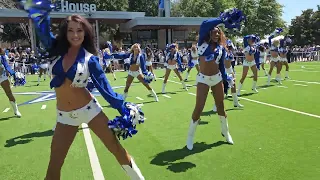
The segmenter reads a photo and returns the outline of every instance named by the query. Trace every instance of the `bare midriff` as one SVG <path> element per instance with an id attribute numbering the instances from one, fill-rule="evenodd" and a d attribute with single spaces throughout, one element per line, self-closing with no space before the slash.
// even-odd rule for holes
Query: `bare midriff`
<path id="1" fill-rule="evenodd" d="M 219 72 L 219 67 L 217 63 L 216 64 L 215 60 L 209 61 L 205 61 L 205 56 L 200 56 L 199 61 L 200 69 L 200 73 L 204 74 L 202 75 L 210 76 L 218 74 L 220 71 Z"/>
<path id="2" fill-rule="evenodd" d="M 67 112 L 81 108 L 88 104 L 93 98 L 89 91 L 85 88 L 83 88 L 71 87 L 72 81 L 67 78 L 66 78 L 64 82 L 60 87 L 56 88 L 55 88 L 57 103 L 57 108 L 58 110 Z"/>
<path id="3" fill-rule="evenodd" d="M 254 54 L 250 55 L 249 53 L 246 53 L 245 56 L 246 61 L 250 62 L 254 61 Z"/>
<path id="4" fill-rule="evenodd" d="M 270 51 L 271 57 L 276 58 L 277 58 L 279 54 L 277 53 L 279 52 L 274 51 Z"/>
<path id="5" fill-rule="evenodd" d="M 132 64 L 132 66 L 131 64 L 129 70 L 132 71 L 138 71 L 140 67 L 140 66 L 136 64 Z"/>
<path id="6" fill-rule="evenodd" d="M 169 65 L 176 65 L 177 62 L 175 60 L 169 59 L 167 63 Z"/>

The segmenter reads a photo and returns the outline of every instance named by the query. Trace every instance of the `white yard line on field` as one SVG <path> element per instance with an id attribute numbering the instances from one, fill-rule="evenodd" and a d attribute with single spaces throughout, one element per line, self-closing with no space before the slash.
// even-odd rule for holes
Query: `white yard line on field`
<path id="1" fill-rule="evenodd" d="M 96 150 L 93 143 L 91 136 L 90 131 L 87 125 L 83 123 L 82 126 L 83 129 L 82 130 L 84 135 L 85 141 L 87 148 L 88 153 L 91 166 L 94 178 L 94 180 L 105 180 L 101 167 L 97 154 Z"/>
<path id="2" fill-rule="evenodd" d="M 8 112 L 10 109 L 11 108 L 7 108 L 2 112 L 4 113 Z"/>
<path id="3" fill-rule="evenodd" d="M 47 105 L 42 105 L 41 109 L 43 110 L 46 109 Z"/>
<path id="4" fill-rule="evenodd" d="M 305 87 L 309 85 L 299 84 L 293 84 L 296 86 L 304 86 Z"/>
<path id="5" fill-rule="evenodd" d="M 170 96 L 166 95 L 162 95 L 162 96 L 168 98 L 172 98 Z"/>
<path id="6" fill-rule="evenodd" d="M 144 100 L 142 98 L 138 97 L 136 97 L 136 99 L 140 100 Z"/>

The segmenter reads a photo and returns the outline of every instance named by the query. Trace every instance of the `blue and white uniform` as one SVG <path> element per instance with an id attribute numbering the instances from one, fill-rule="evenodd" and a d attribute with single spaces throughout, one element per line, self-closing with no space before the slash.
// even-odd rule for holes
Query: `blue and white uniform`
<path id="1" fill-rule="evenodd" d="M 119 94 L 114 92 L 108 81 L 100 64 L 99 63 L 99 58 L 93 55 L 87 51 L 82 47 L 78 54 L 74 63 L 67 72 L 64 72 L 62 64 L 63 56 L 59 56 L 52 61 L 49 66 L 49 71 L 54 76 L 50 83 L 50 88 L 56 88 L 61 86 L 66 78 L 70 79 L 72 82 L 71 86 L 77 88 L 85 88 L 88 83 L 88 78 L 90 77 L 94 85 L 106 101 L 110 103 L 111 107 L 120 111 L 124 102 L 123 97 Z M 57 114 L 58 116 L 57 121 L 63 124 L 66 124 L 74 126 L 78 126 L 82 123 L 89 123 L 95 116 L 99 114 L 102 109 L 97 100 L 94 99 L 84 107 L 70 112 L 64 112 L 57 109 Z"/>
<path id="2" fill-rule="evenodd" d="M 140 70 L 137 71 L 133 71 L 129 70 L 128 74 L 131 76 L 136 78 L 139 74 L 141 74 L 145 75 L 149 72 L 146 69 L 146 63 L 145 56 L 141 53 L 139 53 L 136 57 L 136 59 L 134 59 L 134 54 L 132 53 L 120 53 L 118 54 L 113 54 L 113 57 L 117 59 L 124 59 L 129 58 L 130 60 L 130 65 L 135 64 L 140 66 Z"/>
<path id="3" fill-rule="evenodd" d="M 201 60 L 201 56 L 206 61 L 212 61 L 217 64 L 220 71 L 216 74 L 212 75 L 206 75 L 200 72 L 197 77 L 197 83 L 207 84 L 210 87 L 214 86 L 221 82 L 223 78 L 224 79 L 231 83 L 233 87 L 232 79 L 228 78 L 225 70 L 224 61 L 226 54 L 226 49 L 221 45 L 217 45 L 213 50 L 212 44 L 208 42 L 207 37 L 211 37 L 210 35 L 211 31 L 215 28 L 220 24 L 224 24 L 226 28 L 231 28 L 239 27 L 240 23 L 243 19 L 242 12 L 236 9 L 229 9 L 219 15 L 221 16 L 217 18 L 213 18 L 203 21 L 200 27 L 199 35 L 198 48 L 198 53 Z M 195 134 L 196 128 L 199 123 L 200 114 L 199 117 L 192 117 L 190 123 L 187 140 L 187 147 L 189 150 L 193 150 L 193 139 Z M 233 144 L 233 141 L 228 129 L 228 124 L 227 119 L 224 114 L 219 116 L 221 122 L 222 134 L 230 144 Z M 196 87 L 200 88 L 201 86 Z"/>

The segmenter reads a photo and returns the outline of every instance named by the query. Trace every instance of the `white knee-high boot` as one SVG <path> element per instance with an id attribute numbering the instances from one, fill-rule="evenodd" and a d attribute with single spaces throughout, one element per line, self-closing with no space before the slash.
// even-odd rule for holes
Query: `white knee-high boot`
<path id="1" fill-rule="evenodd" d="M 231 144 L 235 144 L 234 143 L 231 136 L 229 132 L 228 126 L 228 122 L 226 117 L 224 116 L 220 116 L 219 114 L 219 116 L 221 123 L 222 136 L 224 136 L 225 137 L 227 142 Z"/>
<path id="2" fill-rule="evenodd" d="M 14 113 L 16 116 L 21 117 L 22 116 L 20 112 L 19 111 L 18 107 L 16 103 L 12 101 L 10 101 L 10 103 L 14 111 Z"/>
<path id="3" fill-rule="evenodd" d="M 195 133 L 197 125 L 199 124 L 199 120 L 195 121 L 195 122 L 191 119 L 188 133 L 187 142 L 187 148 L 190 150 L 194 149 L 193 148 L 193 140 Z"/>

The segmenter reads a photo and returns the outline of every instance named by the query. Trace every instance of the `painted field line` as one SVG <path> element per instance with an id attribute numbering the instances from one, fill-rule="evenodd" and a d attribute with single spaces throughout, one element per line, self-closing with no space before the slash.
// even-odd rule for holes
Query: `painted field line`
<path id="1" fill-rule="evenodd" d="M 171 80 L 168 79 L 168 82 L 171 82 L 177 84 L 181 84 L 181 82 L 179 82 Z M 186 84 L 186 86 L 191 87 L 195 86 L 194 85 Z M 158 79 L 165 80 L 162 78 L 156 78 Z"/>
<path id="2" fill-rule="evenodd" d="M 319 84 L 320 86 L 320 82 L 314 82 L 310 81 L 312 82 L 308 81 L 294 80 L 287 80 L 290 81 L 302 83 L 313 84 Z"/>
<path id="3" fill-rule="evenodd" d="M 196 94 L 194 93 L 188 93 L 188 94 L 196 96 Z"/>
<path id="4" fill-rule="evenodd" d="M 291 109 L 289 108 L 287 108 L 275 105 L 263 102 L 250 99 L 241 97 L 238 98 L 240 99 L 256 103 L 272 107 L 288 111 L 300 114 L 305 115 L 312 117 L 319 118 L 320 120 L 320 116 L 318 115 L 316 115 L 300 111 Z"/>
<path id="5" fill-rule="evenodd" d="M 299 84 L 293 84 L 296 86 L 304 86 L 305 87 L 309 85 Z"/>
<path id="6" fill-rule="evenodd" d="M 11 108 L 7 108 L 2 112 L 4 113 L 8 112 L 10 109 Z"/>
<path id="7" fill-rule="evenodd" d="M 277 87 L 283 88 L 287 88 L 289 87 L 283 86 L 278 86 Z"/>
<path id="8" fill-rule="evenodd" d="M 313 117 L 318 118 L 320 119 L 320 116 L 318 115 L 316 115 L 300 111 L 296 110 L 295 110 L 288 108 L 283 107 L 271 104 L 258 101 L 249 99 L 247 98 L 239 97 L 239 99 L 241 99 L 253 102 L 264 105 L 277 108 L 280 109 L 292 112 L 305 115 Z M 189 94 L 193 95 L 190 93 L 189 93 Z"/>
<path id="9" fill-rule="evenodd" d="M 144 100 L 142 98 L 138 97 L 136 97 L 136 99 L 140 100 Z"/>
<path id="10" fill-rule="evenodd" d="M 100 164 L 95 148 L 91 137 L 90 131 L 87 125 L 83 123 L 82 125 L 84 137 L 88 152 L 90 162 L 94 178 L 94 180 L 105 180 Z"/>
<path id="11" fill-rule="evenodd" d="M 42 105 L 41 109 L 43 110 L 46 109 L 47 105 Z"/>
<path id="12" fill-rule="evenodd" d="M 172 98 L 170 96 L 166 95 L 162 95 L 162 96 L 168 98 Z"/>

